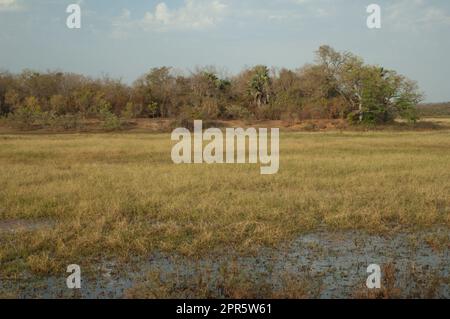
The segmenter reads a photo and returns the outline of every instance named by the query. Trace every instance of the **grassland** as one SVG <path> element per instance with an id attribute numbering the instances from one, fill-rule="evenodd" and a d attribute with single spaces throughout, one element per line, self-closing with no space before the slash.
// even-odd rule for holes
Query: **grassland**
<path id="1" fill-rule="evenodd" d="M 64 273 L 68 264 L 79 264 L 88 272 L 105 258 L 126 264 L 157 252 L 179 255 L 194 259 L 230 250 L 243 254 L 256 253 L 261 247 L 273 247 L 311 232 L 356 230 L 371 234 L 392 234 L 408 231 L 424 231 L 438 227 L 450 230 L 450 130 L 411 132 L 282 132 L 281 141 L 280 173 L 272 176 L 261 176 L 257 165 L 174 165 L 170 157 L 171 143 L 169 134 L 144 134 L 132 133 L 48 135 L 9 134 L 0 136 L 0 277 L 5 280 L 31 276 L 46 276 Z M 434 243 L 448 248 L 448 243 L 434 237 Z"/>

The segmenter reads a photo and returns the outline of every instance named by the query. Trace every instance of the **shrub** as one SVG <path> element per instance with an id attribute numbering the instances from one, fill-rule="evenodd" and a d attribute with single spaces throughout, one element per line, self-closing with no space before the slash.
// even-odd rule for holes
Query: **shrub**
<path id="1" fill-rule="evenodd" d="M 80 113 L 74 114 L 67 114 L 59 116 L 55 112 L 47 113 L 45 125 L 53 130 L 79 130 L 83 128 L 82 117 Z"/>
<path id="2" fill-rule="evenodd" d="M 11 125 L 16 128 L 25 130 L 33 128 L 35 124 L 39 123 L 42 117 L 42 113 L 39 108 L 32 104 L 26 104 L 20 106 L 11 114 L 9 114 L 8 119 Z M 28 102 L 33 103 L 33 100 L 29 100 Z"/>
<path id="3" fill-rule="evenodd" d="M 122 111 L 121 116 L 124 120 L 130 120 L 137 117 L 142 111 L 142 108 L 136 105 L 132 102 L 128 102 L 126 105 L 125 109 Z"/>
<path id="4" fill-rule="evenodd" d="M 103 129 L 109 131 L 120 130 L 122 127 L 122 120 L 110 110 L 110 108 L 109 104 L 104 104 L 99 110 L 98 114 L 103 123 L 102 124 Z"/>
<path id="5" fill-rule="evenodd" d="M 122 122 L 120 118 L 114 114 L 112 113 L 110 113 L 106 115 L 103 121 L 103 129 L 107 130 L 108 131 L 120 130 L 122 127 Z"/>
<path id="6" fill-rule="evenodd" d="M 281 118 L 282 109 L 277 105 L 273 104 L 266 104 L 268 105 L 263 105 L 258 111 L 258 117 L 259 119 L 268 120 L 280 120 Z"/>
<path id="7" fill-rule="evenodd" d="M 50 101 L 49 102 L 51 111 L 59 115 L 65 113 L 67 108 L 65 97 L 61 95 L 53 95 L 50 99 Z"/>
<path id="8" fill-rule="evenodd" d="M 303 130 L 308 131 L 315 131 L 319 128 L 318 127 L 315 123 L 311 122 L 306 122 L 302 127 Z"/>
<path id="9" fill-rule="evenodd" d="M 226 117 L 229 119 L 247 119 L 251 117 L 251 114 L 249 110 L 239 105 L 231 105 L 226 107 Z"/>
<path id="10" fill-rule="evenodd" d="M 172 121 L 171 126 L 172 129 L 179 128 L 185 128 L 191 131 L 191 133 L 194 129 L 194 120 L 202 120 L 202 118 L 198 117 L 194 111 L 192 112 L 184 112 L 179 115 L 176 120 Z M 208 119 L 204 119 L 202 123 L 202 128 L 204 129 L 221 127 L 224 125 L 223 124 L 215 120 Z"/>
<path id="11" fill-rule="evenodd" d="M 197 119 L 208 120 L 213 120 L 218 118 L 220 113 L 219 107 L 217 101 L 213 99 L 205 99 L 202 103 L 200 108 L 199 111 L 199 118 Z"/>
<path id="12" fill-rule="evenodd" d="M 157 117 L 158 114 L 160 110 L 158 103 L 154 102 L 151 102 L 147 107 L 146 109 L 151 118 Z"/>

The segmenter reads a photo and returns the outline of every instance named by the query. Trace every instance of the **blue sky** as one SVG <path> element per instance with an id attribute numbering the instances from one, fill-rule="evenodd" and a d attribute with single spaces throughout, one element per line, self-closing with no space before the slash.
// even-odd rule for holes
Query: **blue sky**
<path id="1" fill-rule="evenodd" d="M 19 73 L 24 68 L 39 70 L 56 69 L 96 76 L 107 74 L 130 82 L 153 67 L 166 65 L 185 70 L 193 69 L 197 66 L 214 65 L 225 73 L 236 73 L 244 67 L 260 64 L 278 67 L 297 68 L 314 60 L 314 52 L 321 44 L 328 44 L 339 50 L 347 50 L 362 56 L 368 62 L 394 69 L 418 82 L 429 102 L 450 101 L 450 1 L 446 0 L 212 0 L 67 0 L 0 0 L 0 68 Z M 82 29 L 72 31 L 66 27 L 66 7 L 72 3 L 80 3 L 82 11 Z M 366 25 L 366 6 L 372 3 L 380 4 L 382 11 L 382 28 L 378 30 L 368 29 Z"/>

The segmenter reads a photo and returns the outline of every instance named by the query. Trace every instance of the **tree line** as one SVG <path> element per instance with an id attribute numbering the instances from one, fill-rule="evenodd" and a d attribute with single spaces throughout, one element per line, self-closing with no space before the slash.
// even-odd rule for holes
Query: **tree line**
<path id="1" fill-rule="evenodd" d="M 443 103 L 420 104 L 417 108 L 418 115 L 421 117 L 450 117 L 450 102 L 446 102 L 444 103 Z"/>
<path id="2" fill-rule="evenodd" d="M 42 73 L 26 70 L 19 74 L 0 72 L 0 115 L 24 126 L 32 125 L 37 121 L 62 121 L 63 126 L 69 126 L 77 118 L 99 118 L 112 127 L 120 124 L 121 119 L 144 118 L 167 118 L 212 120 L 219 119 L 256 119 L 279 120 L 328 119 L 346 119 L 352 123 L 380 124 L 387 123 L 399 116 L 413 122 L 417 120 L 416 105 L 421 101 L 422 96 L 416 83 L 397 73 L 379 66 L 366 64 L 363 59 L 349 52 L 339 52 L 328 46 L 322 46 L 316 52 L 315 62 L 295 70 L 283 69 L 278 70 L 259 65 L 246 69 L 234 76 L 221 76 L 214 67 L 199 68 L 187 75 L 178 73 L 169 67 L 153 68 L 130 85 L 108 77 L 96 79 L 77 74 L 52 71 Z"/>

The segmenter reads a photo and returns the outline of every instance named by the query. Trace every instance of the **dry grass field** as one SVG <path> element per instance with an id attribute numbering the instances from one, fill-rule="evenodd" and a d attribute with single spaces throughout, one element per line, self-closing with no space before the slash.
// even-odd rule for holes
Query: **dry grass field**
<path id="1" fill-rule="evenodd" d="M 64 276 L 67 265 L 75 263 L 81 265 L 85 274 L 95 276 L 98 267 L 106 260 L 113 261 L 116 267 L 133 264 L 158 253 L 181 256 L 188 260 L 201 260 L 210 256 L 226 256 L 230 252 L 239 256 L 258 255 L 262 249 L 279 247 L 304 235 L 321 232 L 328 233 L 357 231 L 368 236 L 391 236 L 420 233 L 428 250 L 443 251 L 448 261 L 450 218 L 450 130 L 429 131 L 314 132 L 282 132 L 280 143 L 280 173 L 270 176 L 260 176 L 259 165 L 174 165 L 170 157 L 172 143 L 168 134 L 121 133 L 99 134 L 7 134 L 0 137 L 0 282 L 22 282 L 27 278 L 45 278 L 49 276 Z M 304 296 L 289 287 L 289 294 L 265 294 L 264 296 Z M 131 295 L 150 297 L 154 295 L 136 288 Z M 5 288 L 0 295 L 11 296 L 21 292 Z M 246 286 L 239 289 L 247 292 L 252 289 Z M 204 296 L 199 290 L 194 296 Z M 245 293 L 236 296 L 250 296 Z"/>

